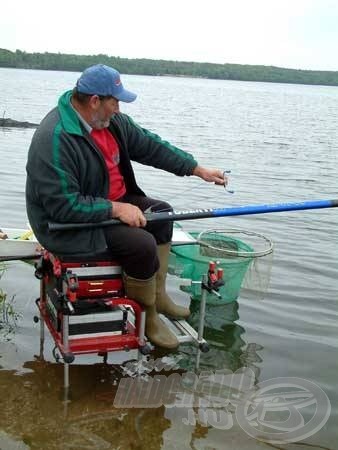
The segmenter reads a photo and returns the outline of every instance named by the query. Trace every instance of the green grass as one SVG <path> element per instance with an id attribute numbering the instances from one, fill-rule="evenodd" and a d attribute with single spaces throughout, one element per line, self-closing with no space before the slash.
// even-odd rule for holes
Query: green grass
<path id="1" fill-rule="evenodd" d="M 14 332 L 17 327 L 18 320 L 20 319 L 21 315 L 15 311 L 14 303 L 15 295 L 8 299 L 7 295 L 0 286 L 0 334 L 7 336 L 11 333 Z M 2 263 L 0 263 L 0 281 L 6 269 L 5 265 Z"/>

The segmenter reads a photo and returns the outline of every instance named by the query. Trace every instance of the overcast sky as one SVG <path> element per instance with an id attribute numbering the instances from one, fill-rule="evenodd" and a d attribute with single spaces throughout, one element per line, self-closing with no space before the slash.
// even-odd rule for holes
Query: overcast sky
<path id="1" fill-rule="evenodd" d="M 338 0 L 155 0 L 104 0 L 94 1 L 60 0 L 53 2 L 46 0 L 5 0 L 0 7 L 0 48 L 12 50 L 20 49 L 29 52 L 53 52 L 83 54 L 102 54 L 131 58 L 145 58 L 187 61 L 268 65 L 293 68 L 321 70 L 338 70 Z"/>

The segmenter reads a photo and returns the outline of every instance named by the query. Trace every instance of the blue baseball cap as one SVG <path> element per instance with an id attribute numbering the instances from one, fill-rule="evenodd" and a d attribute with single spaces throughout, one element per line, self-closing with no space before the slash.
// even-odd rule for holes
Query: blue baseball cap
<path id="1" fill-rule="evenodd" d="M 98 64 L 85 69 L 78 80 L 76 86 L 77 91 L 83 94 L 105 96 L 111 96 L 122 102 L 132 102 L 136 99 L 137 95 L 125 89 L 124 88 L 121 81 L 119 72 L 111 67 L 102 64 Z"/>

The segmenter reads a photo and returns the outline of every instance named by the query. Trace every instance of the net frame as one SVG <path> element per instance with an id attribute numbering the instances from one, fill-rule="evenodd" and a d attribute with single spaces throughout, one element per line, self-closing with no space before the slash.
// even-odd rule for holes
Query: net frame
<path id="1" fill-rule="evenodd" d="M 200 232 L 196 239 L 197 243 L 202 247 L 206 247 L 218 253 L 219 254 L 214 256 L 222 257 L 220 254 L 234 257 L 251 258 L 256 258 L 265 256 L 273 252 L 274 245 L 270 238 L 260 233 L 255 232 L 238 228 L 230 228 L 228 229 L 210 229 Z M 223 247 L 217 247 L 203 240 L 203 236 L 213 233 L 216 234 L 218 233 L 223 235 L 228 238 L 227 234 L 243 234 L 248 236 L 252 236 L 261 240 L 265 241 L 267 248 L 262 250 L 246 251 L 231 250 Z"/>

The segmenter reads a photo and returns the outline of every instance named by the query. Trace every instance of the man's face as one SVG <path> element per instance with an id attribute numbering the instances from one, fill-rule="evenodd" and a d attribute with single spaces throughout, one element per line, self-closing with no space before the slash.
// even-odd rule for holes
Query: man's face
<path id="1" fill-rule="evenodd" d="M 90 125 L 95 129 L 100 129 L 107 128 L 109 125 L 111 116 L 114 114 L 119 113 L 119 102 L 116 98 L 100 99 L 98 96 L 98 100 L 95 105 L 94 110 L 92 113 L 91 121 Z"/>

